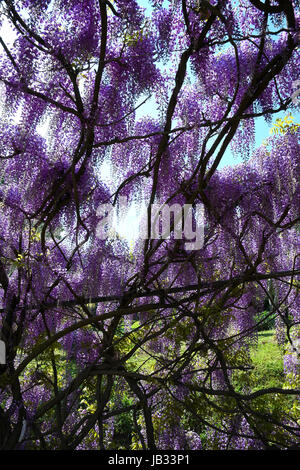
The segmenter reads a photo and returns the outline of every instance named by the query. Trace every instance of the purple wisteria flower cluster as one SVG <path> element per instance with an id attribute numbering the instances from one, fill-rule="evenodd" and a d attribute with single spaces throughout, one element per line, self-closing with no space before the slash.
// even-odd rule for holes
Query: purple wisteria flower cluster
<path id="1" fill-rule="evenodd" d="M 269 124 L 278 113 L 296 112 L 293 84 L 299 79 L 299 1 L 269 0 L 181 0 L 139 2 L 135 0 L 2 0 L 0 4 L 0 338 L 5 357 L 0 363 L 0 449 L 68 449 L 163 449 L 188 450 L 219 449 L 287 449 L 299 443 L 299 362 L 295 354 L 300 337 L 299 270 L 299 125 L 286 125 L 257 147 L 255 143 L 255 121 L 263 116 Z M 126 196 L 129 204 L 147 207 L 144 223 L 151 233 L 150 208 L 154 203 L 204 205 L 204 242 L 200 249 L 187 250 L 185 237 L 178 239 L 172 235 L 165 239 L 99 238 L 97 208 L 107 203 L 117 207 L 121 196 Z M 260 312 L 275 320 L 276 336 L 285 360 L 282 387 L 254 387 L 255 369 L 250 351 L 257 344 Z M 244 159 L 242 164 L 222 168 L 220 163 L 229 150 Z"/>

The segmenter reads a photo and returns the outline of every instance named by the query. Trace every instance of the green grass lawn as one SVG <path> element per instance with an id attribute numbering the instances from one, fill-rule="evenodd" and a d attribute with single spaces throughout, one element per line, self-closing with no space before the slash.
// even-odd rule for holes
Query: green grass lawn
<path id="1" fill-rule="evenodd" d="M 260 389 L 274 387 L 282 387 L 284 382 L 283 361 L 283 351 L 277 344 L 275 336 L 275 330 L 267 330 L 258 333 L 258 340 L 257 344 L 252 346 L 250 353 L 253 369 L 246 372 L 239 371 L 234 374 L 233 383 L 237 391 L 243 392 L 245 387 L 253 392 Z"/>
<path id="2" fill-rule="evenodd" d="M 252 348 L 251 354 L 251 358 L 253 362 L 254 369 L 252 374 L 253 387 L 253 391 L 260 388 L 277 387 L 282 387 L 284 381 L 283 362 L 283 351 L 278 345 L 274 335 L 276 330 L 270 330 L 266 331 L 258 332 L 258 342 L 257 346 Z"/>

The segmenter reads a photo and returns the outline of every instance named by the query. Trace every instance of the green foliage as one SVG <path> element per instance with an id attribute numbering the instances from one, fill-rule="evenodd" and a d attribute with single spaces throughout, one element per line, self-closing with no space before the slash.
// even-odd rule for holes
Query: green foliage
<path id="1" fill-rule="evenodd" d="M 135 46 L 145 38 L 149 36 L 149 34 L 150 34 L 148 21 L 146 20 L 141 28 L 141 29 L 129 32 L 126 33 L 124 41 L 125 44 L 131 47 Z"/>
<path id="2" fill-rule="evenodd" d="M 122 448 L 126 449 L 130 446 L 132 439 L 133 427 L 133 422 L 132 411 L 118 415 L 117 415 L 115 420 L 114 439 L 114 448 L 118 449 Z M 133 403 L 133 399 L 126 394 L 122 399 L 121 406 L 124 407 L 131 406 Z"/>
<path id="3" fill-rule="evenodd" d="M 273 134 L 280 134 L 285 135 L 288 131 L 292 133 L 295 133 L 300 126 L 300 124 L 296 123 L 293 123 L 294 119 L 294 117 L 290 114 L 289 114 L 282 119 L 280 118 L 276 119 L 274 126 L 271 128 L 270 133 Z"/>
<path id="4" fill-rule="evenodd" d="M 274 337 L 274 330 L 259 332 L 258 342 L 257 347 L 252 348 L 251 353 L 251 358 L 253 363 L 254 369 L 252 376 L 252 390 L 254 391 L 262 388 L 275 387 L 282 387 L 284 381 L 283 362 L 283 350 L 278 345 Z"/>
<path id="5" fill-rule="evenodd" d="M 271 316 L 269 311 L 265 310 L 265 311 L 257 313 L 254 317 L 254 319 L 255 323 L 259 323 L 256 330 L 261 331 L 270 330 L 274 328 L 275 326 L 275 320 L 276 314 L 272 314 Z"/>

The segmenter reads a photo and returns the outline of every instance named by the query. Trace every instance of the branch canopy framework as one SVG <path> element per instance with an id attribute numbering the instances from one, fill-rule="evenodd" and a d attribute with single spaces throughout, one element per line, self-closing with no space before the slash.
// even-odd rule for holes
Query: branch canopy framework
<path id="1" fill-rule="evenodd" d="M 273 134 L 255 149 L 255 121 L 263 116 L 269 124 L 280 112 L 296 109 L 295 88 L 299 72 L 299 1 L 152 0 L 141 5 L 135 0 L 3 0 L 0 4 L 2 32 L 0 42 L 0 337 L 6 357 L 0 364 L 0 449 L 288 449 L 299 443 L 299 253 L 299 128 L 290 115 L 276 121 Z M 187 250 L 187 237 L 176 238 L 172 216 L 170 237 L 126 240 L 120 236 L 99 237 L 99 208 L 111 203 L 117 209 L 123 196 L 130 204 L 148 208 L 141 223 L 151 233 L 151 210 L 152 204 L 204 206 L 204 243 L 201 249 Z M 267 318 L 275 320 L 277 338 L 284 355 L 284 382 L 281 387 L 253 387 L 255 371 L 251 355 L 259 327 Z M 227 150 L 244 157 L 243 164 L 219 169 Z M 198 226 L 195 215 L 191 220 L 194 229 Z M 264 320 L 256 319 L 264 311 Z"/>

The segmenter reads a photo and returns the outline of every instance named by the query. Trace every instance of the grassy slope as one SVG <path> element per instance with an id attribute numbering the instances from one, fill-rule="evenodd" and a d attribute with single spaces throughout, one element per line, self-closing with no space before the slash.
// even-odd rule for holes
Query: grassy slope
<path id="1" fill-rule="evenodd" d="M 252 347 L 251 352 L 251 357 L 253 370 L 248 372 L 240 372 L 236 373 L 233 381 L 235 386 L 238 391 L 242 391 L 246 383 L 252 392 L 263 388 L 276 387 L 282 387 L 284 381 L 283 364 L 283 352 L 278 345 L 274 336 L 275 330 L 269 330 L 267 331 L 258 332 L 258 341 L 257 345 Z"/>
<path id="2" fill-rule="evenodd" d="M 257 348 L 252 349 L 251 356 L 255 370 L 255 379 L 258 388 L 266 387 L 281 387 L 284 381 L 283 364 L 283 352 L 278 345 L 274 337 L 274 330 L 267 331 L 258 332 L 258 343 Z"/>

